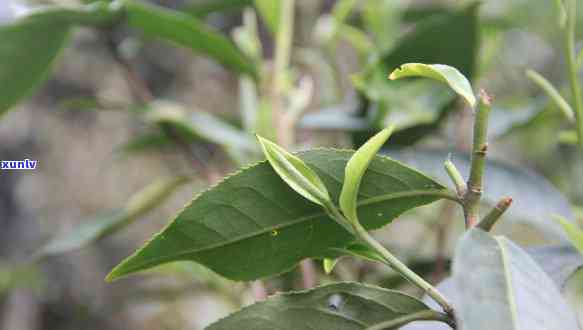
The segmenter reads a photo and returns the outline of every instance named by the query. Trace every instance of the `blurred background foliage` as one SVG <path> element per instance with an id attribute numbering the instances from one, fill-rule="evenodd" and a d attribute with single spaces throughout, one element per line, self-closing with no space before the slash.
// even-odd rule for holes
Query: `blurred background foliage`
<path id="1" fill-rule="evenodd" d="M 515 197 L 510 224 L 497 229 L 526 244 L 561 240 L 561 233 L 547 215 L 554 213 L 576 219 L 583 195 L 578 179 L 583 176 L 582 158 L 563 131 L 566 125 L 555 105 L 525 76 L 525 69 L 535 69 L 567 92 L 560 34 L 553 1 L 491 0 L 480 3 L 457 0 L 296 0 L 294 12 L 281 7 L 286 1 L 216 0 L 189 0 L 130 1 L 125 12 L 106 2 L 63 0 L 24 1 L 4 0 L 0 9 L 0 160 L 38 159 L 36 171 L 0 173 L 0 329 L 199 329 L 267 293 L 341 280 L 359 280 L 392 288 L 409 288 L 398 276 L 364 262 L 342 259 L 332 274 L 325 274 L 318 263 L 303 263 L 300 270 L 255 284 L 229 282 L 193 263 L 174 263 L 111 285 L 102 280 L 110 269 L 154 233 L 158 231 L 195 195 L 241 166 L 261 159 L 253 134 L 260 133 L 295 151 L 320 146 L 354 148 L 391 122 L 399 129 L 383 151 L 446 182 L 441 164 L 450 152 L 462 170 L 468 165 L 465 155 L 470 145 L 471 111 L 443 86 L 423 80 L 388 82 L 387 74 L 404 62 L 442 63 L 454 66 L 470 78 L 473 84 L 496 96 L 490 131 L 492 159 L 486 179 L 487 200 L 494 202 L 504 194 Z M 404 214 L 391 228 L 374 233 L 416 271 L 436 281 L 445 276 L 456 237 L 461 231 L 462 216 L 446 201 Z M 54 13 L 29 13 L 30 7 L 53 6 Z M 12 63 L 7 55 L 16 52 L 21 55 Z M 18 15 L 33 15 L 23 21 Z M 583 10 L 578 18 L 583 27 Z"/>

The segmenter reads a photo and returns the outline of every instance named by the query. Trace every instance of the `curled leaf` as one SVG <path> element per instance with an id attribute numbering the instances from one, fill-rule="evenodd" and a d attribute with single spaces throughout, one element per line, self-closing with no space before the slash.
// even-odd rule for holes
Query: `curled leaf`
<path id="1" fill-rule="evenodd" d="M 449 85 L 452 89 L 466 100 L 470 106 L 474 107 L 477 102 L 470 83 L 466 77 L 455 68 L 447 65 L 437 64 L 430 65 L 419 63 L 408 63 L 402 65 L 390 74 L 388 79 L 395 80 L 408 77 L 424 77 L 440 81 Z"/>

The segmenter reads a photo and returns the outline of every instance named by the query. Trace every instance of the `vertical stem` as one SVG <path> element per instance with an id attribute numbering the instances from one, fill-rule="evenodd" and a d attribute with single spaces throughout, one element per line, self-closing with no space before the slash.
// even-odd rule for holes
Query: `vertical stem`
<path id="1" fill-rule="evenodd" d="M 480 103 L 476 111 L 474 122 L 473 141 L 471 160 L 471 165 L 470 174 L 467 185 L 468 189 L 464 198 L 464 211 L 466 228 L 470 228 L 476 225 L 479 219 L 479 208 L 483 187 L 482 180 L 485 167 L 486 157 L 488 148 L 487 137 L 488 119 L 491 106 L 491 99 L 484 91 L 480 91 Z"/>
<path id="2" fill-rule="evenodd" d="M 281 119 L 284 117 L 284 94 L 288 77 L 288 70 L 290 61 L 294 27 L 295 4 L 295 0 L 282 0 L 280 16 L 280 20 L 277 32 L 275 55 L 272 94 L 272 112 L 275 123 L 278 129 L 276 133 L 278 142 L 281 146 L 287 147 L 293 143 L 291 136 L 293 135 L 288 134 L 289 129 Z"/>
<path id="3" fill-rule="evenodd" d="M 576 117 L 576 129 L 580 148 L 583 153 L 583 97 L 581 91 L 576 60 L 575 40 L 576 20 L 576 8 L 577 0 L 566 0 L 567 21 L 565 35 L 565 54 L 567 62 L 572 96 L 574 100 L 574 104 Z"/>

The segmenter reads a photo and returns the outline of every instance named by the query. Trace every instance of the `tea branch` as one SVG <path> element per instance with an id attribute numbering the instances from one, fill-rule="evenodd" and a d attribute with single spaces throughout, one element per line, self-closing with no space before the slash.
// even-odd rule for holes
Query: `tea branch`
<path id="1" fill-rule="evenodd" d="M 473 134 L 473 143 L 471 159 L 471 166 L 469 178 L 467 184 L 467 190 L 464 195 L 464 212 L 466 228 L 474 227 L 478 223 L 479 215 L 479 209 L 483 188 L 482 180 L 486 162 L 486 156 L 488 148 L 487 138 L 488 120 L 491 107 L 491 98 L 483 89 L 480 93 L 480 102 L 475 114 Z"/>

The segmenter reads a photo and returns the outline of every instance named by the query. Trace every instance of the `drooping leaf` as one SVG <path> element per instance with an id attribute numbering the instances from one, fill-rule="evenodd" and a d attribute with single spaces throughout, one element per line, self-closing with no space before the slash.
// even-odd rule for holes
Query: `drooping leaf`
<path id="1" fill-rule="evenodd" d="M 77 250 L 106 237 L 126 227 L 165 201 L 178 188 L 189 180 L 185 177 L 176 177 L 174 178 L 162 179 L 151 184 L 133 196 L 124 208 L 101 215 L 84 222 L 72 231 L 53 239 L 35 253 L 35 258 L 41 259 L 49 256 L 53 256 Z"/>
<path id="2" fill-rule="evenodd" d="M 7 25 L 0 25 L 0 73 L 0 115 L 6 111 L 31 92 L 47 75 L 56 57 L 65 43 L 70 25 L 64 22 L 54 21 L 44 16 L 32 16 Z"/>
<path id="3" fill-rule="evenodd" d="M 77 8 L 49 7 L 39 9 L 21 8 L 28 15 L 20 16 L 12 13 L 6 17 L 6 21 L 0 21 L 0 87 L 0 116 L 23 98 L 30 94 L 48 75 L 55 60 L 66 43 L 68 34 L 73 24 L 94 25 L 100 25 L 110 23 L 119 16 L 119 10 L 102 3 L 97 3 Z"/>
<path id="4" fill-rule="evenodd" d="M 456 293 L 456 317 L 459 328 L 476 330 L 487 329 L 510 330 L 577 330 L 578 326 L 574 314 L 564 300 L 554 283 L 525 251 L 504 237 L 494 237 L 479 229 L 471 229 L 462 239 L 457 248 L 453 265 L 453 280 Z"/>
<path id="5" fill-rule="evenodd" d="M 245 73 L 255 76 L 256 72 L 253 62 L 248 59 L 234 44 L 234 43 L 221 34 L 190 15 L 167 9 L 157 6 L 147 4 L 132 0 L 124 0 L 126 11 L 128 24 L 133 27 L 141 30 L 147 35 L 165 40 L 181 46 L 189 48 L 196 52 L 199 52 L 216 60 L 226 66 L 241 73 Z"/>
<path id="6" fill-rule="evenodd" d="M 431 65 L 419 63 L 408 63 L 400 66 L 389 75 L 389 79 L 394 80 L 409 77 L 423 77 L 433 79 L 447 84 L 455 91 L 464 98 L 471 107 L 476 106 L 476 98 L 472 89 L 472 87 L 468 79 L 455 68 L 447 65 L 435 64 Z"/>
<path id="7" fill-rule="evenodd" d="M 274 37 L 277 33 L 279 27 L 281 8 L 281 0 L 254 0 L 255 6 L 271 32 Z"/>
<path id="8" fill-rule="evenodd" d="M 348 219 L 353 222 L 358 222 L 357 207 L 357 202 L 361 181 L 370 163 L 379 150 L 388 139 L 392 132 L 393 128 L 388 128 L 383 130 L 373 137 L 366 143 L 362 147 L 357 150 L 347 164 L 345 170 L 345 175 L 339 202 L 341 210 Z"/>
<path id="9" fill-rule="evenodd" d="M 571 220 L 574 216 L 567 198 L 552 185 L 548 180 L 536 173 L 524 167 L 520 168 L 500 161 L 488 160 L 485 171 L 484 184 L 484 200 L 493 206 L 501 197 L 510 196 L 514 201 L 512 206 L 505 214 L 505 219 L 533 226 L 550 239 L 566 240 L 566 235 L 559 224 L 550 220 L 552 215 L 561 215 Z M 469 173 L 470 163 L 468 155 L 447 150 L 411 150 L 407 151 L 391 150 L 380 151 L 397 159 L 443 182 L 449 182 L 447 175 L 441 168 L 444 160 L 451 154 L 454 162 L 461 173 Z"/>
<path id="10" fill-rule="evenodd" d="M 164 263 L 177 260 L 190 260 L 203 264 L 218 273 L 233 280 L 251 280 L 288 271 L 304 258 L 313 257 L 329 257 L 329 249 L 346 247 L 354 239 L 349 233 L 328 217 L 321 207 L 300 196 L 281 179 L 267 162 L 261 162 L 232 175 L 216 186 L 198 196 L 160 233 L 142 248 L 115 268 L 107 278 L 111 280 Z M 442 186 L 418 172 L 388 158 L 376 156 L 371 163 L 361 183 L 359 199 L 359 219 L 366 229 L 380 228 L 405 211 L 437 200 L 439 196 L 433 193 L 444 191 Z M 337 200 L 340 193 L 345 166 L 354 152 L 322 149 L 298 153 L 298 157 L 317 173 L 327 188 L 332 200 Z"/>
<path id="11" fill-rule="evenodd" d="M 326 206 L 330 201 L 330 197 L 327 188 L 320 178 L 317 173 L 308 166 L 298 157 L 288 152 L 276 144 L 259 136 L 257 137 L 262 147 L 265 156 L 277 174 L 295 191 L 307 199 L 322 206 Z"/>
<path id="12" fill-rule="evenodd" d="M 388 290 L 356 283 L 336 283 L 301 292 L 276 295 L 264 301 L 245 308 L 209 326 L 206 330 L 222 330 L 243 329 L 266 330 L 305 330 L 318 329 L 361 330 L 384 321 L 391 320 L 418 312 L 430 310 L 422 302 L 401 292 Z"/>

